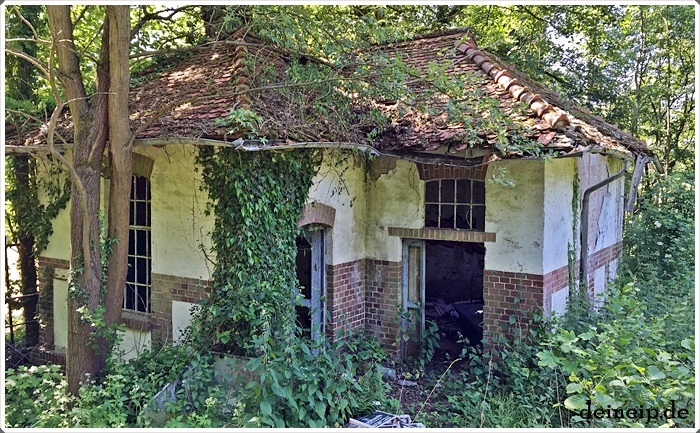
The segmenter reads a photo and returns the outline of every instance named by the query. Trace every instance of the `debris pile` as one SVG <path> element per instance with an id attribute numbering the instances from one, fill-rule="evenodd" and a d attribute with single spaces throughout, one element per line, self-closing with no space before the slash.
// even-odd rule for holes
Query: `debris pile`
<path id="1" fill-rule="evenodd" d="M 425 428 L 424 424 L 411 422 L 411 419 L 409 415 L 396 415 L 380 411 L 376 411 L 371 414 L 357 419 L 350 418 L 347 428 Z"/>

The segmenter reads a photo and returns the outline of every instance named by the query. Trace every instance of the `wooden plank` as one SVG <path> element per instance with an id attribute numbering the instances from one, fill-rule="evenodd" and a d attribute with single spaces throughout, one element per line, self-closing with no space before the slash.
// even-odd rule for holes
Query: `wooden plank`
<path id="1" fill-rule="evenodd" d="M 635 161 L 635 165 L 630 184 L 630 188 L 628 194 L 627 200 L 625 206 L 625 212 L 633 212 L 636 199 L 638 191 L 638 187 L 642 177 L 646 163 L 648 159 L 646 155 L 638 154 Z"/>

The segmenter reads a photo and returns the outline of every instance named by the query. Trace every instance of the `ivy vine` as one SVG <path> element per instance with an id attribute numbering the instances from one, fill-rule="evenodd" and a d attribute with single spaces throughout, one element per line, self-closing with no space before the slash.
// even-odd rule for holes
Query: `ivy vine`
<path id="1" fill-rule="evenodd" d="M 210 204 L 207 214 L 213 209 L 216 227 L 212 234 L 213 249 L 217 257 L 213 278 L 212 294 L 194 316 L 192 334 L 194 342 L 214 349 L 236 354 L 258 354 L 272 343 L 283 341 L 293 335 L 295 322 L 296 252 L 295 239 L 299 232 L 298 221 L 301 216 L 321 158 L 320 152 L 306 149 L 287 152 L 247 152 L 230 148 L 218 149 L 202 147 L 197 157 L 197 166 L 201 168 L 204 185 L 208 192 Z"/>

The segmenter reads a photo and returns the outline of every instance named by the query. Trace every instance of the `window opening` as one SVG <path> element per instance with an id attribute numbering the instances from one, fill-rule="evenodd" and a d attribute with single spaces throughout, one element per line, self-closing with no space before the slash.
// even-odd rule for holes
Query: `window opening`
<path id="1" fill-rule="evenodd" d="M 304 336 L 315 340 L 324 330 L 324 298 L 325 294 L 324 285 L 324 233 L 322 229 L 310 231 L 296 238 L 297 253 L 296 258 L 296 270 L 299 286 L 298 290 L 300 304 L 296 306 L 297 320 Z"/>
<path id="2" fill-rule="evenodd" d="M 151 313 L 151 194 L 150 181 L 143 176 L 133 175 L 130 200 L 128 267 L 123 308 L 129 310 Z"/>
<path id="3" fill-rule="evenodd" d="M 485 181 L 466 179 L 442 179 L 426 182 L 425 209 L 425 226 L 452 229 L 463 229 L 477 231 L 485 231 Z"/>

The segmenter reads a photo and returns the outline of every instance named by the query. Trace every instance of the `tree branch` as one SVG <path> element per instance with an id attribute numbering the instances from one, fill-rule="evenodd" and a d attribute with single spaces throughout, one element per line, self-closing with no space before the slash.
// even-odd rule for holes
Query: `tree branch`
<path id="1" fill-rule="evenodd" d="M 193 5 L 187 5 L 172 9 L 167 8 L 162 10 L 150 13 L 145 13 L 143 17 L 135 24 L 131 31 L 130 36 L 130 40 L 133 40 L 147 22 L 152 20 L 163 21 L 168 21 L 172 20 L 173 16 L 180 12 L 198 7 Z M 169 16 L 162 16 L 159 14 L 170 12 Z"/>
<path id="2" fill-rule="evenodd" d="M 14 6 L 13 10 L 18 16 L 31 30 L 36 40 L 40 40 L 38 33 L 34 27 L 22 14 L 19 7 L 18 6 Z"/>
<path id="3" fill-rule="evenodd" d="M 9 38 L 4 40 L 6 43 L 17 42 L 33 42 L 42 44 L 46 45 L 50 45 L 52 41 L 48 40 L 32 38 Z"/>
<path id="4" fill-rule="evenodd" d="M 49 73 L 46 65 L 39 60 L 21 51 L 18 51 L 8 47 L 5 47 L 6 53 L 14 55 L 28 61 L 38 68 L 47 79 L 49 77 Z"/>

